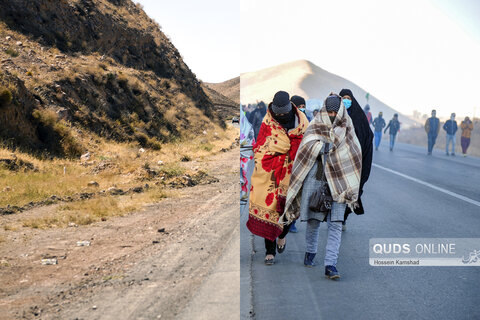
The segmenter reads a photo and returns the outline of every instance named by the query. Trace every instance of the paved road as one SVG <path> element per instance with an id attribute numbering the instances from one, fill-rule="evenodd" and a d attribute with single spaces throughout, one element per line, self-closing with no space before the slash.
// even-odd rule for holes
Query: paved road
<path id="1" fill-rule="evenodd" d="M 323 258 L 326 240 L 326 225 L 321 226 L 320 242 L 316 262 L 320 264 L 314 268 L 304 268 L 303 263 L 305 244 L 305 223 L 297 223 L 299 233 L 287 235 L 287 250 L 277 257 L 275 266 L 265 266 L 263 261 L 265 253 L 263 239 L 251 235 L 245 226 L 247 215 L 241 215 L 241 319 L 248 319 L 367 319 L 480 319 L 480 267 L 371 267 L 368 260 L 370 238 L 480 238 L 480 158 L 447 157 L 443 152 L 435 151 L 433 156 L 427 156 L 424 148 L 399 143 L 393 153 L 388 151 L 388 138 L 374 154 L 374 167 L 365 188 L 363 201 L 367 212 L 362 216 L 353 215 L 349 218 L 347 231 L 343 233 L 339 260 L 337 265 L 342 277 L 338 282 L 324 278 Z M 401 176 L 385 169 L 389 169 L 407 176 Z"/>

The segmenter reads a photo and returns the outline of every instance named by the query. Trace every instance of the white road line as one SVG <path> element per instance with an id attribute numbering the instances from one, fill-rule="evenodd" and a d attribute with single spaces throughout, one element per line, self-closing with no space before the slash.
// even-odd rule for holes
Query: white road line
<path id="1" fill-rule="evenodd" d="M 431 184 L 415 178 L 401 173 L 374 163 L 372 163 L 373 166 L 394 174 L 395 174 L 404 178 L 418 183 L 449 195 L 477 206 L 480 207 L 480 202 L 469 198 L 464 196 L 450 191 L 436 186 Z"/>

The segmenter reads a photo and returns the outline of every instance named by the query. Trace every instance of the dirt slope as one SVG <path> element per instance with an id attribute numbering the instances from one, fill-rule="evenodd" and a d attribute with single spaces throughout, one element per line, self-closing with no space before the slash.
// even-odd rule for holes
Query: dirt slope
<path id="1" fill-rule="evenodd" d="M 56 156 L 76 157 L 86 151 L 85 142 L 75 138 L 77 132 L 85 131 L 117 141 L 137 141 L 144 147 L 159 148 L 159 144 L 191 134 L 199 134 L 208 126 L 215 124 L 225 127 L 197 78 L 183 61 L 180 54 L 156 22 L 149 18 L 142 9 L 131 0 L 83 0 L 61 1 L 37 0 L 13 0 L 2 2 L 0 15 L 0 129 L 0 142 L 7 141 L 12 148 L 19 147 L 26 151 L 48 152 Z"/>
<path id="2" fill-rule="evenodd" d="M 206 85 L 212 88 L 236 103 L 238 105 L 240 102 L 240 77 L 238 77 L 219 83 L 206 83 Z"/>

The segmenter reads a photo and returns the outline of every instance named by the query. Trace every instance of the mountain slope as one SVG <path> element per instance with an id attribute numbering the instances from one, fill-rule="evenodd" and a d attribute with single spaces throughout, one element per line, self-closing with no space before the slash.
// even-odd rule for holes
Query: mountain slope
<path id="1" fill-rule="evenodd" d="M 211 88 L 225 96 L 236 103 L 237 105 L 240 104 L 240 77 L 238 77 L 219 83 L 206 83 L 207 86 Z"/>
<path id="2" fill-rule="evenodd" d="M 241 74 L 241 100 L 242 104 L 253 103 L 260 101 L 270 102 L 276 91 L 283 90 L 288 92 L 292 95 L 296 94 L 302 96 L 306 99 L 315 98 L 322 100 L 332 91 L 337 93 L 343 88 L 347 88 L 351 89 L 360 105 L 364 107 L 367 102 L 365 97 L 366 91 L 350 81 L 334 74 L 328 72 L 308 61 L 304 60 L 296 61 L 268 68 L 254 72 L 250 72 Z M 388 106 L 370 94 L 369 104 L 373 115 L 377 116 L 378 112 L 382 111 L 385 119 L 388 120 L 392 118 L 394 113 L 398 113 L 401 121 L 405 128 L 414 125 L 415 121 Z"/>
<path id="3" fill-rule="evenodd" d="M 202 84 L 202 88 L 215 106 L 215 111 L 220 114 L 222 119 L 230 118 L 231 117 L 238 116 L 238 104 L 233 101 L 222 94 L 213 89 L 209 86 L 205 84 Z"/>
<path id="4" fill-rule="evenodd" d="M 67 156 L 76 156 L 85 149 L 82 143 L 82 136 L 93 134 L 120 141 L 136 141 L 145 147 L 159 148 L 162 143 L 181 137 L 201 133 L 205 127 L 224 125 L 198 80 L 181 58 L 180 54 L 160 29 L 157 23 L 150 19 L 139 6 L 128 0 L 83 0 L 61 1 L 37 0 L 13 0 L 3 3 L 0 12 L 0 80 L 0 91 L 9 91 L 12 99 L 0 105 L 0 128 L 9 130 L 0 130 L 0 138 L 12 147 L 35 151 L 46 150 L 54 155 Z"/>

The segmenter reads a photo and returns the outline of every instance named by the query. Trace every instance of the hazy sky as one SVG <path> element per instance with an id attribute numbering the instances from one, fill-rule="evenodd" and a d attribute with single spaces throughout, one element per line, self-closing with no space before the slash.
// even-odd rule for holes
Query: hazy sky
<path id="1" fill-rule="evenodd" d="M 404 113 L 411 114 L 414 109 L 430 114 L 431 108 L 436 108 L 438 116 L 447 116 L 453 111 L 460 115 L 472 115 L 475 105 L 480 116 L 480 101 L 476 97 L 480 84 L 480 1 L 469 0 L 451 1 L 406 0 L 400 1 L 372 0 L 330 1 L 282 0 L 241 0 L 241 39 L 242 49 L 241 72 L 253 71 L 293 60 L 307 59 L 320 67 L 354 82 L 390 106 Z"/>
<path id="2" fill-rule="evenodd" d="M 191 69 L 202 80 L 208 82 L 220 82 L 238 76 L 240 72 L 254 71 L 294 60 L 307 59 L 322 68 L 354 82 L 390 106 L 406 114 L 411 114 L 414 109 L 430 114 L 430 109 L 435 108 L 440 116 L 446 116 L 453 112 L 460 116 L 472 115 L 477 105 L 476 115 L 480 117 L 480 103 L 475 95 L 480 87 L 480 0 L 407 0 L 399 1 L 377 0 L 234 0 L 180 0 L 174 1 L 140 0 L 147 14 L 158 22 L 180 52 Z"/>
<path id="3" fill-rule="evenodd" d="M 179 51 L 185 62 L 196 75 L 200 79 L 206 82 L 222 82 L 238 76 L 240 72 L 240 2 L 236 0 L 147 0 L 134 0 L 143 5 L 145 12 L 162 26 L 162 31 L 169 36 L 172 42 Z"/>

